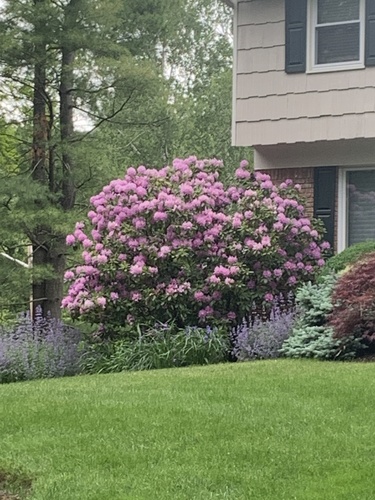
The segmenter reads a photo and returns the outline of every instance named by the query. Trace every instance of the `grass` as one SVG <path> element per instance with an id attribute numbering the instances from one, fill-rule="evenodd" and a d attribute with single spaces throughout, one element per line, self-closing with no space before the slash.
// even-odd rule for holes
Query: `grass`
<path id="1" fill-rule="evenodd" d="M 324 363 L 311 361 L 277 360 L 272 361 L 94 376 L 26 382 L 0 386 L 0 470 L 22 470 L 25 475 L 34 478 L 30 499 L 35 500 L 173 500 L 241 499 L 296 500 L 369 500 L 374 498 L 373 467 L 375 448 L 373 421 L 375 406 L 375 365 L 371 363 Z"/>

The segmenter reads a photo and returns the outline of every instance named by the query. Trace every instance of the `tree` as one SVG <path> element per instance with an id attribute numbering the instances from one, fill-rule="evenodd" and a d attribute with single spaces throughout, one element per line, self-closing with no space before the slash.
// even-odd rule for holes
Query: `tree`
<path id="1" fill-rule="evenodd" d="M 0 33 L 3 50 L 0 59 L 2 81 L 9 82 L 8 92 L 17 94 L 19 104 L 17 112 L 23 125 L 23 155 L 30 160 L 20 168 L 18 182 L 28 182 L 28 190 L 24 193 L 22 186 L 16 187 L 13 179 L 8 179 L 2 201 L 10 227 L 16 223 L 33 245 L 34 268 L 33 293 L 35 305 L 41 304 L 44 313 L 58 318 L 63 290 L 62 278 L 66 263 L 65 236 L 70 213 L 76 206 L 77 191 L 91 175 L 85 165 L 76 163 L 75 152 L 85 134 L 77 134 L 74 127 L 74 108 L 79 107 L 91 116 L 93 131 L 105 122 L 109 123 L 126 108 L 136 94 L 143 92 L 149 81 L 157 80 L 157 74 L 146 61 L 135 60 L 126 47 L 119 43 L 119 22 L 117 17 L 123 2 L 103 0 L 69 0 L 58 2 L 47 0 L 6 1 L 1 13 Z M 105 106 L 112 105 L 112 111 L 99 114 L 95 111 Z"/>

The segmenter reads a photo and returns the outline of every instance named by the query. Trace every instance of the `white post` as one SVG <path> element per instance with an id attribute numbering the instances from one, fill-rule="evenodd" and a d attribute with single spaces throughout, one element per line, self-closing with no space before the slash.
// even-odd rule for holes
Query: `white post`
<path id="1" fill-rule="evenodd" d="M 28 264 L 28 268 L 32 270 L 33 264 L 33 246 L 28 244 L 27 248 Z M 32 321 L 33 319 L 33 290 L 32 281 L 31 279 L 29 306 L 30 312 L 30 317 Z"/>

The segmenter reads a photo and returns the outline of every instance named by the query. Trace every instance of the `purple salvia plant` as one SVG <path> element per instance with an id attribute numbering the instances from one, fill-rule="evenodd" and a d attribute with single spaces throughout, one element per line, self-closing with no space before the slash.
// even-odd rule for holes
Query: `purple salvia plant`
<path id="1" fill-rule="evenodd" d="M 239 361 L 275 358 L 279 356 L 279 352 L 283 343 L 289 336 L 291 332 L 295 318 L 295 308 L 289 305 L 289 307 L 283 307 L 279 302 L 273 304 L 271 309 L 266 318 L 261 313 L 255 313 L 248 318 L 243 320 L 242 323 L 232 330 L 232 343 L 233 347 L 232 352 L 233 357 Z"/>
<path id="2" fill-rule="evenodd" d="M 0 382 L 9 382 L 42 378 L 58 377 L 77 374 L 80 370 L 81 348 L 81 335 L 79 331 L 65 325 L 60 321 L 50 318 L 42 318 L 41 311 L 37 311 L 35 320 L 32 321 L 29 314 L 23 315 L 13 328 L 3 328 L 0 332 Z"/>

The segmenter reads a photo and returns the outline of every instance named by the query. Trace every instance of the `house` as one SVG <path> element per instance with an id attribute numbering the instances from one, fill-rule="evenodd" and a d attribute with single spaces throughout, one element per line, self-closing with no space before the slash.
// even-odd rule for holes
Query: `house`
<path id="1" fill-rule="evenodd" d="M 338 252 L 353 243 L 375 238 L 375 0 L 223 0 L 233 7 L 234 19 L 233 130 L 233 144 L 237 146 L 253 146 L 255 169 L 269 172 L 273 180 L 279 181 L 290 178 L 302 185 L 309 213 L 323 219 L 327 232 L 326 237 Z"/>

